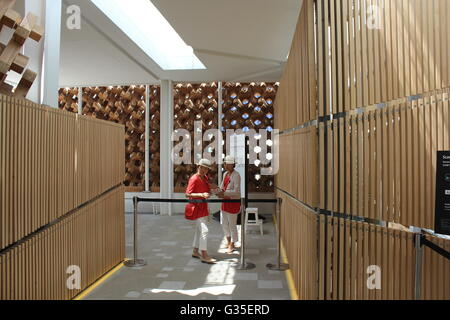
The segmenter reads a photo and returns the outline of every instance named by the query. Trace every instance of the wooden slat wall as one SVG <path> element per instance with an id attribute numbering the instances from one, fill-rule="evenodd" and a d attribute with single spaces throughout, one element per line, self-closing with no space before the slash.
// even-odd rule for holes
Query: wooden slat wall
<path id="1" fill-rule="evenodd" d="M 285 198 L 282 212 L 287 222 L 283 240 L 294 268 L 306 268 L 298 263 L 298 252 L 318 250 L 316 265 L 318 278 L 303 282 L 303 269 L 292 270 L 299 291 L 317 282 L 317 299 L 414 299 L 414 252 L 413 233 L 391 228 L 392 223 L 434 229 L 434 206 L 436 151 L 450 149 L 450 125 L 449 108 L 450 78 L 448 18 L 450 14 L 450 2 L 446 0 L 304 0 L 289 56 L 276 99 L 276 129 L 280 129 L 280 167 L 275 186 Z M 450 281 L 443 270 L 448 270 L 448 262 L 425 247 L 423 288 L 425 299 L 449 299 Z M 306 209 L 317 218 L 317 241 L 311 249 L 298 239 L 304 228 L 300 221 Z M 382 268 L 382 290 L 368 290 L 366 268 L 373 264 Z M 433 238 L 441 247 L 448 248 L 450 241 Z M 374 21 L 379 12 L 380 29 L 369 27 Z M 289 201 L 305 203 L 303 208 L 293 208 Z M 379 221 L 388 222 L 388 228 L 380 227 Z M 355 217 L 366 222 L 355 222 Z"/>
<path id="2" fill-rule="evenodd" d="M 328 217 L 327 221 L 322 229 L 327 232 L 327 237 L 320 235 L 326 243 L 327 253 L 334 259 L 328 259 L 321 267 L 319 274 L 320 282 L 324 284 L 324 299 L 347 300 L 414 299 L 414 250 L 413 241 L 414 237 L 412 233 L 390 229 L 370 224 L 352 221 L 335 217 Z M 381 290 L 369 290 L 367 283 L 369 276 L 368 270 L 369 266 L 379 266 L 381 271 Z"/>
<path id="3" fill-rule="evenodd" d="M 67 112 L 38 105 L 23 99 L 17 99 L 0 95 L 0 147 L 1 151 L 0 162 L 1 173 L 0 190 L 0 250 L 10 245 L 108 190 L 122 183 L 123 177 L 124 160 L 122 156 L 124 152 L 124 128 L 120 125 L 77 115 Z"/>
<path id="4" fill-rule="evenodd" d="M 316 207 L 318 200 L 317 188 L 311 187 L 316 183 L 318 171 L 317 166 L 318 161 L 317 156 L 317 140 L 316 129 L 311 127 L 302 129 L 298 131 L 280 136 L 280 154 L 283 155 L 280 159 L 280 168 L 283 168 L 277 176 L 277 185 L 279 188 L 312 207 Z"/>
<path id="5" fill-rule="evenodd" d="M 52 226 L 9 249 L 0 256 L 0 300 L 55 300 L 70 299 L 74 297 L 123 260 L 125 254 L 124 213 L 123 187 L 118 187 L 66 217 Z M 67 273 L 67 268 L 72 265 L 80 267 L 81 275 L 81 289 L 68 289 L 67 280 L 71 274 Z"/>
<path id="6" fill-rule="evenodd" d="M 448 87 L 450 83 L 450 65 L 448 59 L 449 38 L 447 20 L 450 13 L 450 4 L 445 0 L 424 1 L 420 0 L 310 0 L 305 2 L 297 29 L 301 34 L 295 36 L 286 70 L 286 75 L 291 72 L 294 61 L 304 62 L 295 58 L 299 55 L 292 51 L 299 47 L 303 50 L 308 50 L 307 42 L 297 39 L 303 39 L 309 35 L 306 16 L 312 6 L 316 3 L 317 34 L 318 78 L 319 90 L 324 96 L 319 98 L 319 111 L 328 114 L 351 110 L 426 92 L 430 92 Z M 283 108 L 290 109 L 284 102 L 295 96 L 288 91 L 287 97 L 281 97 L 279 103 L 284 104 Z M 376 12 L 380 14 L 380 29 L 373 25 Z M 291 80 L 308 74 L 298 70 L 297 75 L 291 75 Z M 296 88 L 307 85 L 311 82 L 301 79 Z M 286 122 L 280 129 L 295 127 L 291 122 Z M 283 89 L 289 86 L 285 77 L 281 83 Z M 311 119 L 298 123 L 298 125 L 315 118 L 313 111 Z M 378 11 L 370 11 L 370 7 L 376 7 Z"/>
<path id="7" fill-rule="evenodd" d="M 145 135 L 146 85 L 132 85 L 130 86 L 87 87 L 82 88 L 83 97 L 82 106 L 82 114 L 98 119 L 109 121 L 115 123 L 125 125 L 125 163 L 124 186 L 144 186 L 145 164 Z M 150 86 L 150 118 L 157 117 L 157 126 L 149 127 L 159 132 L 159 99 L 155 99 L 155 95 L 159 96 L 159 86 Z M 155 141 L 155 134 L 152 132 L 150 136 L 152 164 L 155 156 L 159 168 L 159 152 L 152 151 L 156 149 L 159 151 L 159 138 Z M 59 91 L 64 93 L 65 88 Z M 155 165 L 152 169 L 157 169 Z M 150 173 L 155 174 L 154 170 Z"/>
<path id="8" fill-rule="evenodd" d="M 403 300 L 414 300 L 415 262 L 414 233 L 388 228 L 366 223 L 352 221 L 335 217 L 321 217 L 319 228 L 319 247 L 321 256 L 333 258 L 324 260 L 319 266 L 319 279 L 318 283 L 322 285 L 320 299 L 349 300 L 384 300 L 388 299 Z M 450 281 L 448 273 L 450 262 L 446 259 L 428 248 L 424 247 L 422 282 L 423 299 L 444 300 L 450 299 Z M 369 290 L 367 284 L 369 276 L 368 270 L 369 266 L 379 266 L 381 273 L 381 290 Z M 450 247 L 450 241 L 432 236 L 426 238 L 448 251 Z M 303 214 L 300 209 L 292 218 L 292 209 L 288 206 L 284 212 L 288 221 L 295 222 L 295 216 Z M 305 249 L 313 251 L 318 247 L 313 244 L 313 248 Z M 296 230 L 295 226 L 290 226 L 290 230 Z M 291 235 L 287 235 L 284 239 L 288 240 Z M 311 279 L 311 283 L 315 283 L 315 279 Z M 304 261 L 306 265 L 311 261 Z"/>
<path id="9" fill-rule="evenodd" d="M 349 214 L 369 219 L 393 222 L 408 226 L 418 226 L 430 229 L 434 228 L 434 199 L 436 155 L 438 150 L 450 150 L 450 118 L 445 116 L 449 108 L 449 97 L 450 89 L 443 89 L 436 93 L 428 95 L 418 101 L 398 100 L 387 104 L 385 108 L 379 109 L 375 106 L 367 108 L 367 112 L 361 115 L 352 112 L 340 119 L 327 122 L 319 128 L 319 136 L 328 133 L 329 159 L 326 164 L 328 184 L 324 185 L 321 192 L 326 192 L 325 188 L 331 188 L 332 199 L 326 209 L 333 212 Z M 300 171 L 301 160 L 290 165 Z M 284 189 L 282 177 L 280 178 L 280 188 Z M 287 175 L 283 168 L 279 176 Z M 422 120 L 416 118 L 423 114 Z M 281 149 L 289 147 L 281 145 Z M 284 136 L 280 141 L 284 141 Z"/>
<path id="10" fill-rule="evenodd" d="M 316 97 L 317 97 L 314 64 L 315 57 L 314 46 L 313 1 L 304 1 L 297 26 L 285 71 L 281 80 L 275 103 L 276 116 L 275 121 L 275 125 L 277 129 L 282 130 L 295 127 L 309 121 L 317 118 Z"/>
<path id="11" fill-rule="evenodd" d="M 283 200 L 283 212 L 281 224 L 281 229 L 284 236 L 283 242 L 286 244 L 285 249 L 289 259 L 290 266 L 293 271 L 293 276 L 295 280 L 295 285 L 300 298 L 309 300 L 317 298 L 317 284 L 314 279 L 317 279 L 317 266 L 316 262 L 317 256 L 317 249 L 316 245 L 317 237 L 317 219 L 316 215 L 297 202 L 279 191 L 276 195 Z"/>
<path id="12" fill-rule="evenodd" d="M 424 267 L 422 275 L 422 285 L 423 299 L 430 300 L 450 300 L 450 276 L 449 272 L 450 268 L 450 261 L 441 256 L 428 248 L 424 248 Z M 435 238 L 436 237 L 426 236 L 428 240 L 443 248 L 448 251 L 450 251 L 450 244 L 448 240 Z"/>

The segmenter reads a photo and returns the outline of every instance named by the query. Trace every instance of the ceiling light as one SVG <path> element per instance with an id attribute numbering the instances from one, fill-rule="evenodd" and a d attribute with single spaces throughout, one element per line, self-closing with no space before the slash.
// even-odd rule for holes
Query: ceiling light
<path id="1" fill-rule="evenodd" d="M 150 0 L 135 0 L 131 1 L 115 0 L 90 0 L 96 6 L 114 23 L 137 45 L 164 70 L 181 70 L 206 69 L 202 62 L 195 55 L 192 48 L 186 44 Z"/>

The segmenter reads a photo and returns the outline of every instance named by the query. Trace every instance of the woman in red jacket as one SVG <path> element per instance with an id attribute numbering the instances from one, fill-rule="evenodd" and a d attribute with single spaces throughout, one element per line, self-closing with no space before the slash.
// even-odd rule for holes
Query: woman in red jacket
<path id="1" fill-rule="evenodd" d="M 193 245 L 193 252 L 192 257 L 200 259 L 204 263 L 212 264 L 216 262 L 216 260 L 210 257 L 207 252 L 207 243 L 209 216 L 208 203 L 188 203 L 185 208 L 185 219 L 196 221 L 196 228 Z M 185 196 L 191 200 L 201 200 L 210 198 L 211 194 L 211 187 L 208 180 L 207 174 L 211 167 L 211 162 L 206 159 L 202 159 L 198 164 L 197 173 L 192 176 L 189 181 Z"/>
<path id="2" fill-rule="evenodd" d="M 223 203 L 221 207 L 221 222 L 228 244 L 228 249 L 227 253 L 230 254 L 236 250 L 235 244 L 238 240 L 237 221 L 238 215 L 241 210 L 241 206 L 240 203 Z M 226 156 L 224 162 L 224 167 L 226 171 L 221 186 L 222 192 L 218 196 L 225 199 L 239 199 L 241 195 L 240 187 L 241 183 L 240 175 L 235 169 L 235 158 L 231 156 Z"/>

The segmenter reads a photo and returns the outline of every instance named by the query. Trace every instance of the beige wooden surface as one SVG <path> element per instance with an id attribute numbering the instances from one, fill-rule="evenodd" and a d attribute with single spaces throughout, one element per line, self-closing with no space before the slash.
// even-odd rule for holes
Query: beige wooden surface
<path id="1" fill-rule="evenodd" d="M 118 187 L 45 230 L 35 235 L 0 255 L 0 300 L 28 299 L 32 300 L 37 299 L 56 300 L 71 299 L 123 260 L 125 256 L 123 187 Z M 80 267 L 81 273 L 81 288 L 72 290 L 67 287 L 67 280 L 71 274 L 67 273 L 67 268 L 73 265 Z"/>
<path id="2" fill-rule="evenodd" d="M 381 221 L 430 229 L 434 228 L 434 209 L 436 151 L 450 149 L 449 87 L 450 78 L 448 18 L 450 14 L 450 3 L 446 0 L 431 1 L 413 0 L 305 0 L 299 18 L 289 57 L 276 99 L 276 128 L 282 131 L 280 138 L 280 168 L 275 185 L 288 202 L 306 204 L 320 225 L 316 229 L 317 243 L 307 249 L 302 241 L 300 251 L 319 252 L 316 260 L 317 278 L 310 281 L 318 284 L 316 298 L 324 299 L 414 299 L 414 253 L 413 234 L 373 224 Z M 425 247 L 423 287 L 425 299 L 449 299 L 450 282 L 448 278 L 448 263 Z M 306 207 L 293 212 L 292 204 L 286 204 L 282 211 L 289 226 L 284 235 L 284 246 L 293 248 L 304 226 L 291 215 L 302 214 Z M 368 264 L 380 265 L 382 272 L 382 290 L 372 291 L 366 287 Z M 367 219 L 364 224 L 337 217 L 316 216 L 319 209 L 328 211 L 332 214 L 342 214 Z M 370 28 L 373 21 L 367 13 L 371 5 L 379 9 L 381 28 Z M 444 247 L 448 247 L 450 241 L 432 238 Z M 295 269 L 294 276 L 300 276 L 304 270 Z M 310 92 L 309 99 L 304 99 L 304 92 Z M 318 118 L 333 114 L 332 118 Z M 313 196 L 308 196 L 308 189 L 312 191 Z M 313 60 L 310 52 L 316 52 Z M 294 268 L 302 267 L 295 262 Z"/>

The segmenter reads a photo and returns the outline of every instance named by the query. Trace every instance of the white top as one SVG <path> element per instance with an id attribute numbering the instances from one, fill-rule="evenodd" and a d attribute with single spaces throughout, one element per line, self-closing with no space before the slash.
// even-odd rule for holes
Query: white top
<path id="1" fill-rule="evenodd" d="M 240 199 L 241 195 L 241 189 L 240 191 L 241 182 L 241 178 L 239 173 L 235 170 L 231 173 L 230 180 L 230 181 L 227 188 L 224 193 L 224 197 L 229 197 L 233 199 Z M 226 177 L 229 173 L 228 174 L 228 170 L 223 177 L 221 185 L 221 188 L 223 191 L 224 187 L 224 182 Z"/>

